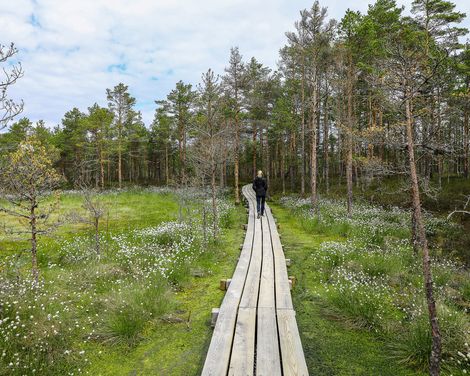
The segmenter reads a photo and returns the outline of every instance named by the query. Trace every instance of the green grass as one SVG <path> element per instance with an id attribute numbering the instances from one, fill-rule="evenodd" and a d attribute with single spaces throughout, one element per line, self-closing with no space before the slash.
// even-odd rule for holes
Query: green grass
<path id="1" fill-rule="evenodd" d="M 344 227 L 337 225 L 329 226 L 323 221 L 306 217 L 301 211 L 272 203 L 275 215 L 280 226 L 286 257 L 293 261 L 288 273 L 295 276 L 298 282 L 293 290 L 293 297 L 300 331 L 310 373 L 324 375 L 425 375 L 430 348 L 430 337 L 425 305 L 422 298 L 422 282 L 420 261 L 400 238 L 407 237 L 407 232 L 398 228 L 393 232 L 393 227 L 383 226 L 381 231 L 375 232 L 376 238 L 370 238 L 368 230 L 360 219 L 361 213 Z M 443 374 L 461 375 L 463 371 L 452 358 L 456 356 L 458 351 L 466 352 L 464 343 L 468 341 L 469 320 L 464 313 L 469 279 L 464 270 L 456 269 L 453 264 L 442 260 L 434 267 L 444 348 Z M 378 212 L 383 219 L 376 223 L 388 223 L 394 216 Z M 454 295 L 449 295 L 448 290 L 452 284 Z"/>
<path id="2" fill-rule="evenodd" d="M 439 216 L 446 217 L 451 212 L 456 209 L 463 209 L 467 198 L 470 194 L 470 179 L 454 176 L 442 177 L 442 185 L 439 186 L 438 177 L 434 176 L 430 183 L 430 187 L 434 195 L 427 195 L 423 192 L 421 196 L 422 205 L 425 210 Z M 374 180 L 369 186 L 361 188 L 354 184 L 354 197 L 363 199 L 368 202 L 387 207 L 392 206 L 411 208 L 410 195 L 406 193 L 406 189 L 409 189 L 409 184 L 400 177 L 388 177 Z M 470 220 L 470 215 L 458 214 L 453 217 L 454 221 L 464 226 L 467 230 L 461 233 L 457 236 L 454 234 L 438 234 L 433 240 L 432 244 L 439 247 L 443 253 L 457 256 L 470 267 Z M 346 197 L 346 184 L 338 184 L 337 179 L 331 179 L 329 197 L 340 198 Z M 321 190 L 325 188 L 320 187 Z"/>
<path id="3" fill-rule="evenodd" d="M 202 277 L 192 277 L 188 283 L 179 291 L 175 292 L 175 299 L 176 309 L 172 312 L 169 320 L 159 320 L 156 324 L 146 335 L 145 341 L 135 348 L 126 350 L 124 355 L 122 349 L 105 346 L 91 346 L 90 352 L 97 355 L 92 357 L 90 374 L 97 375 L 127 375 L 131 374 L 142 375 L 152 374 L 159 375 L 200 375 L 212 332 L 210 325 L 210 316 L 211 308 L 220 306 L 224 293 L 218 288 L 220 279 L 232 275 L 239 253 L 239 248 L 244 234 L 240 224 L 246 221 L 244 209 L 238 208 L 229 230 L 224 235 L 219 246 L 221 251 L 208 258 L 200 260 L 199 267 L 212 272 Z"/>
<path id="4" fill-rule="evenodd" d="M 115 233 L 133 229 L 158 225 L 159 223 L 176 219 L 178 204 L 174 197 L 168 194 L 157 194 L 139 189 L 103 194 L 101 199 L 107 211 L 101 221 L 102 231 Z M 13 253 L 28 249 L 27 235 L 17 235 L 10 232 L 26 229 L 19 221 L 10 217 L 4 213 L 0 213 L 0 225 L 5 231 L 0 231 L 0 258 Z M 51 250 L 46 247 L 55 248 L 54 240 L 73 239 L 78 232 L 89 232 L 89 226 L 65 220 L 65 225 L 58 228 L 51 238 L 45 238 L 42 244 L 48 254 Z M 66 194 L 61 194 L 59 210 L 52 215 L 50 221 L 52 223 L 72 212 L 84 215 L 86 214 L 82 207 L 82 197 L 78 194 Z"/>
<path id="5" fill-rule="evenodd" d="M 222 220 L 221 237 L 204 245 L 197 226 L 201 204 L 194 200 L 184 213 L 186 219 L 182 228 L 172 224 L 168 230 L 153 233 L 153 228 L 178 218 L 178 201 L 173 194 L 134 190 L 101 195 L 109 210 L 102 223 L 103 253 L 100 259 L 94 254 L 90 229 L 82 224 L 66 224 L 52 237 L 41 237 L 39 249 L 39 263 L 45 284 L 38 296 L 28 286 L 29 254 L 25 252 L 17 258 L 12 257 L 28 246 L 24 240 L 14 240 L 8 235 L 0 236 L 0 278 L 14 282 L 8 289 L 0 290 L 0 300 L 6 302 L 0 312 L 0 319 L 20 317 L 15 329 L 0 325 L 0 349 L 7 352 L 8 363 L 0 358 L 0 375 L 34 374 L 63 375 L 78 371 L 92 375 L 199 375 L 211 337 L 210 308 L 220 306 L 224 293 L 218 289 L 220 279 L 232 276 L 244 234 L 240 225 L 246 221 L 246 214 L 242 206 L 229 210 Z M 325 207 L 324 220 L 312 219 L 286 207 L 272 204 L 283 238 L 286 254 L 294 262 L 288 272 L 298 280 L 292 293 L 304 349 L 311 375 L 425 375 L 429 350 L 429 334 L 421 296 L 422 282 L 419 259 L 399 241 L 409 235 L 401 212 L 390 212 L 367 207 L 350 222 L 342 222 L 340 206 Z M 468 338 L 462 329 L 468 327 L 468 317 L 462 312 L 470 307 L 470 287 L 468 274 L 443 259 L 434 268 L 446 360 L 457 352 Z M 152 266 L 160 261 L 157 256 L 166 249 L 182 253 L 171 261 L 171 270 L 164 272 Z M 80 210 L 81 198 L 75 194 L 62 195 L 60 214 Z M 373 213 L 384 226 L 376 229 L 368 224 L 367 213 Z M 440 222 L 433 221 L 430 229 L 439 235 Z M 1 216 L 0 220 L 12 228 L 18 224 Z M 10 360 L 20 365 L 9 368 Z M 454 376 L 460 373 L 451 367 Z"/>
<path id="6" fill-rule="evenodd" d="M 231 275 L 235 266 L 243 236 L 241 224 L 246 221 L 246 215 L 242 207 L 229 209 L 224 216 L 220 239 L 204 244 L 198 226 L 200 202 L 196 198 L 184 212 L 184 226 L 180 229 L 174 221 L 178 215 L 178 201 L 174 195 L 143 190 L 104 193 L 101 197 L 110 211 L 102 223 L 102 255 L 99 259 L 94 252 L 90 229 L 86 225 L 69 223 L 60 228 L 52 237 L 40 237 L 38 253 L 41 279 L 46 283 L 37 292 L 31 289 L 28 279 L 30 264 L 28 252 L 18 254 L 29 245 L 23 240 L 12 240 L 7 233 L 0 238 L 0 278 L 12 285 L 0 288 L 0 300 L 8 310 L 0 309 L 0 320 L 18 321 L 16 325 L 6 326 L 0 321 L 0 354 L 5 351 L 6 356 L 0 358 L 0 375 L 61 375 L 82 373 L 96 375 L 158 374 L 187 375 L 199 374 L 212 331 L 210 327 L 210 308 L 219 306 L 224 294 L 218 288 L 220 279 Z M 81 197 L 76 194 L 64 194 L 61 199 L 60 212 L 56 217 L 71 211 L 80 211 Z M 0 219 L 11 228 L 19 228 L 18 223 L 4 216 Z M 166 260 L 169 269 L 165 271 L 156 266 L 160 260 Z M 163 223 L 170 223 L 168 230 L 153 232 L 157 228 L 165 228 Z"/>

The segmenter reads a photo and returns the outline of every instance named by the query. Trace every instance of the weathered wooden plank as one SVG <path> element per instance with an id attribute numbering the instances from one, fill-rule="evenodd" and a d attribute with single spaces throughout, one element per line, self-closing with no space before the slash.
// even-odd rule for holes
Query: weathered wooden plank
<path id="1" fill-rule="evenodd" d="M 230 356 L 233 334 L 227 335 L 234 328 L 236 319 L 236 313 L 234 316 L 230 310 L 221 310 L 219 313 L 216 325 L 214 330 L 202 373 L 202 375 L 211 376 L 225 375 L 227 372 Z"/>
<path id="2" fill-rule="evenodd" d="M 309 376 L 308 369 L 306 364 L 301 342 L 295 317 L 295 311 L 291 310 L 277 310 L 277 318 L 282 361 L 283 372 L 284 376 Z"/>
<path id="3" fill-rule="evenodd" d="M 273 256 L 271 238 L 268 220 L 266 216 L 261 219 L 262 225 L 262 244 L 263 248 L 262 257 L 262 269 L 260 283 L 260 289 L 258 303 L 259 308 L 276 308 L 275 295 L 275 287 L 274 260 Z"/>
<path id="4" fill-rule="evenodd" d="M 235 376 L 243 375 L 250 376 L 254 374 L 255 344 L 256 320 L 256 308 L 239 308 L 232 350 L 230 365 L 228 374 Z"/>
<path id="5" fill-rule="evenodd" d="M 275 279 L 276 291 L 276 307 L 279 309 L 293 309 L 293 305 L 291 296 L 289 283 L 286 263 L 280 240 L 278 234 L 278 230 L 271 212 L 268 207 L 267 214 L 267 218 L 269 222 L 274 258 Z"/>
<path id="6" fill-rule="evenodd" d="M 262 243 L 261 220 L 255 220 L 255 229 L 253 241 L 253 245 L 250 264 L 249 266 L 248 273 L 240 303 L 240 308 L 256 308 L 257 304 L 259 288 L 259 283 L 262 261 Z"/>
<path id="7" fill-rule="evenodd" d="M 240 258 L 221 306 L 206 360 L 202 375 L 240 375 L 275 376 L 283 374 L 287 376 L 296 375 L 304 376 L 308 374 L 291 300 L 286 263 L 276 224 L 269 206 L 266 207 L 266 216 L 260 220 L 255 219 L 255 195 L 250 185 L 243 187 L 242 191 L 248 203 L 249 209 L 249 217 L 246 236 L 242 248 Z"/>
<path id="8" fill-rule="evenodd" d="M 277 328 L 276 311 L 274 308 L 258 308 L 257 321 L 257 335 L 256 358 L 256 376 L 282 376 Z"/>
<path id="9" fill-rule="evenodd" d="M 251 258 L 255 228 L 255 219 L 253 199 L 249 198 L 249 202 L 250 212 L 248 222 L 247 232 L 238 263 L 220 308 L 216 324 L 213 333 L 202 373 L 202 375 L 207 376 L 225 375 L 228 369 L 237 315 L 237 310 L 242 294 Z"/>

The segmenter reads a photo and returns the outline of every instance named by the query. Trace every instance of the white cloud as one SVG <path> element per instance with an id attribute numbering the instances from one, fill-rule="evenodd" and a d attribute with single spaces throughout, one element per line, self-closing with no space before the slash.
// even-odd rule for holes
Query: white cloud
<path id="1" fill-rule="evenodd" d="M 127 84 L 135 97 L 147 123 L 152 120 L 154 109 L 154 100 L 163 98 L 179 79 L 196 84 L 202 73 L 210 67 L 221 74 L 228 60 L 230 46 L 238 45 L 246 60 L 252 56 L 275 69 L 279 49 L 285 42 L 284 31 L 291 30 L 300 10 L 311 6 L 314 0 L 199 0 L 81 0 L 0 0 L 0 17 L 1 43 L 15 42 L 20 51 L 19 57 L 25 70 L 25 76 L 9 91 L 12 97 L 25 99 L 24 115 L 35 121 L 43 118 L 50 126 L 59 123 L 65 112 L 76 106 L 84 111 L 95 102 L 106 105 L 105 90 L 121 82 Z M 363 11 L 367 10 L 367 2 L 359 1 L 352 5 L 340 0 L 327 0 L 320 3 L 329 8 L 330 18 L 341 18 L 348 6 Z M 465 0 L 458 0 L 458 9 L 470 14 L 470 4 Z M 398 2 L 409 6 L 410 0 Z"/>

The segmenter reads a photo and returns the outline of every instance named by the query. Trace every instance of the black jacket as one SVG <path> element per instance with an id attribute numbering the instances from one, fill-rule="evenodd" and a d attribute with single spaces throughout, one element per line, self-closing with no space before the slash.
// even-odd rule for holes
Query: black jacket
<path id="1" fill-rule="evenodd" d="M 253 186 L 252 184 L 253 189 L 256 193 L 257 196 L 266 196 L 267 190 L 268 188 L 267 183 L 265 179 L 261 177 L 256 177 L 253 182 Z"/>

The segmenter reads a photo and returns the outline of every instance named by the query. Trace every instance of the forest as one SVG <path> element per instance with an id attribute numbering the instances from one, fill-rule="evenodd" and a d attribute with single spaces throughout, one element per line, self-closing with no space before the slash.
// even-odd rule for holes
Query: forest
<path id="1" fill-rule="evenodd" d="M 460 25 L 466 16 L 447 0 L 414 0 L 410 9 L 398 6 L 395 0 L 377 0 L 363 13 L 349 9 L 340 20 L 329 18 L 327 8 L 316 0 L 285 33 L 285 46 L 280 49 L 276 70 L 266 66 L 255 57 L 245 58 L 239 46 L 229 49 L 224 72 L 202 71 L 198 85 L 179 81 L 164 98 L 156 98 L 153 123 L 146 125 L 126 82 L 102 90 L 107 106 L 91 103 L 85 111 L 71 105 L 59 124 L 51 129 L 41 120 L 22 117 L 23 103 L 9 99 L 8 89 L 29 73 L 15 59 L 21 60 L 21 45 L 0 46 L 0 62 L 4 72 L 0 86 L 0 222 L 3 228 L 0 238 L 0 354 L 0 375 L 41 374 L 120 374 L 118 358 L 131 347 L 130 364 L 142 361 L 142 352 L 166 346 L 173 352 L 171 337 L 197 342 L 190 367 L 171 363 L 163 352 L 156 357 L 161 364 L 137 370 L 141 374 L 197 375 L 201 369 L 200 355 L 207 349 L 210 330 L 205 327 L 205 313 L 190 296 L 205 293 L 200 280 L 216 281 L 233 270 L 244 216 L 241 189 L 262 169 L 269 189 L 269 201 L 281 226 L 282 240 L 299 281 L 292 293 L 310 374 L 331 375 L 465 374 L 470 371 L 470 233 L 470 46 L 468 30 Z M 37 332 L 27 341 L 26 332 L 37 330 L 29 323 L 22 343 L 6 320 L 26 321 L 50 297 L 56 297 L 57 318 L 74 327 L 69 337 L 52 339 Z M 44 332 L 50 331 L 55 308 L 38 313 Z M 352 353 L 333 360 L 349 341 L 357 342 L 357 350 L 375 360 Z M 176 255 L 160 259 L 151 252 L 152 235 L 158 245 Z M 313 337 L 316 329 L 325 339 L 325 348 L 320 353 Z M 133 328 L 124 328 L 124 315 L 140 318 Z M 207 293 L 200 303 L 214 304 L 221 296 Z M 160 317 L 169 327 L 160 330 L 151 315 Z M 87 309 L 75 319 L 71 313 L 77 304 Z M 194 315 L 194 328 L 190 340 L 185 327 L 193 325 L 188 315 Z M 109 312 L 107 318 L 94 319 L 103 308 Z M 133 246 L 142 248 L 142 254 L 130 252 Z M 28 308 L 12 303 L 19 297 Z M 31 247 L 33 277 L 29 276 Z M 85 363 L 81 351 L 91 352 Z M 67 347 L 76 356 L 61 353 Z M 332 332 L 343 340 L 327 336 Z"/>

